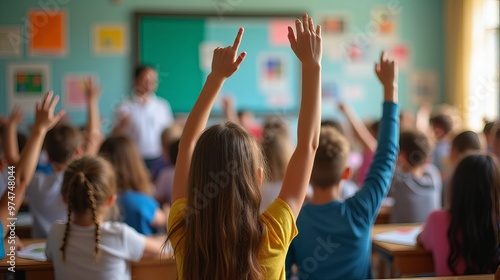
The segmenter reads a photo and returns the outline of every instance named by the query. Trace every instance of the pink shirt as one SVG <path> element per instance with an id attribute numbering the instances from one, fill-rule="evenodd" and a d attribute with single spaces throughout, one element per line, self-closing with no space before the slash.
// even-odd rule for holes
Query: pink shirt
<path id="1" fill-rule="evenodd" d="M 454 275 L 448 266 L 448 258 L 450 250 L 447 236 L 450 220 L 450 215 L 448 211 L 443 210 L 439 210 L 431 213 L 428 217 L 423 230 L 421 234 L 420 239 L 425 249 L 431 251 L 433 256 L 434 268 L 436 276 L 447 276 Z M 465 271 L 465 263 L 463 259 L 460 259 L 455 269 L 459 275 L 463 275 Z"/>

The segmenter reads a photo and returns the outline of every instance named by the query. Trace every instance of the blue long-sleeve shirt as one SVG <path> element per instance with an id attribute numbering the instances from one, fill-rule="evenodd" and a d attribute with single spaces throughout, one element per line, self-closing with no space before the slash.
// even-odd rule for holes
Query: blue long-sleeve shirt
<path id="1" fill-rule="evenodd" d="M 398 105 L 391 102 L 383 102 L 383 113 L 378 136 L 378 145 L 373 161 L 362 188 L 352 197 L 344 201 L 332 201 L 323 205 L 305 204 L 302 208 L 297 220 L 298 235 L 293 241 L 289 249 L 286 264 L 287 273 L 293 263 L 299 267 L 300 279 L 365 279 L 371 277 L 371 228 L 383 200 L 389 189 L 398 152 L 399 122 Z"/>

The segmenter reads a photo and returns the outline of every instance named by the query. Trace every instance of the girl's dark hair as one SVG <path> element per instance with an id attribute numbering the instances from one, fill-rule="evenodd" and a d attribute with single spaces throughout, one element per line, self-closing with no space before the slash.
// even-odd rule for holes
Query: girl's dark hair
<path id="1" fill-rule="evenodd" d="M 494 273 L 499 263 L 499 252 L 500 192 L 500 184 L 499 165 L 496 159 L 490 155 L 480 154 L 472 154 L 463 158 L 457 166 L 451 181 L 451 205 L 449 210 L 451 218 L 448 233 L 448 239 L 450 250 L 448 258 L 448 266 L 455 275 L 462 272 L 455 271 L 460 258 L 464 260 L 466 265 L 465 274 L 483 274 Z"/>
<path id="2" fill-rule="evenodd" d="M 94 261 L 98 258 L 100 251 L 99 245 L 100 241 L 100 225 L 98 221 L 99 210 L 106 202 L 110 197 L 116 194 L 116 188 L 115 175 L 111 166 L 107 161 L 99 157 L 85 156 L 73 162 L 69 165 L 64 174 L 62 185 L 61 194 L 68 207 L 68 219 L 61 248 L 63 262 L 66 258 L 66 247 L 69 236 L 71 226 L 70 225 L 72 215 L 86 215 L 91 214 L 95 225 L 95 238 Z"/>
<path id="3" fill-rule="evenodd" d="M 173 224 L 169 232 L 168 238 L 185 229 L 184 235 L 174 250 L 185 252 L 181 269 L 182 278 L 186 280 L 240 279 L 254 280 L 263 279 L 263 269 L 258 261 L 259 249 L 265 230 L 265 225 L 259 220 L 261 199 L 258 171 L 262 164 L 262 156 L 258 145 L 253 137 L 241 126 L 232 122 L 226 122 L 225 124 L 215 125 L 209 128 L 201 135 L 196 144 L 190 167 L 186 211 L 183 218 Z"/>

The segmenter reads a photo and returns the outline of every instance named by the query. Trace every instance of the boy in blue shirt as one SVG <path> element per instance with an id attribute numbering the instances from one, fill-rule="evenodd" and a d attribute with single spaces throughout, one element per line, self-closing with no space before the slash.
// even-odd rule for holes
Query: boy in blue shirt
<path id="1" fill-rule="evenodd" d="M 383 199 L 388 192 L 398 151 L 399 123 L 397 84 L 397 62 L 388 59 L 384 52 L 375 68 L 376 73 L 384 88 L 384 95 L 383 114 L 379 129 L 378 144 L 373 163 L 361 189 L 352 197 L 344 201 L 341 200 L 341 180 L 349 177 L 350 169 L 346 166 L 349 147 L 347 140 L 337 132 L 329 128 L 322 128 L 319 147 L 316 153 L 311 179 L 314 192 L 312 200 L 303 206 L 296 222 L 299 233 L 290 246 L 286 263 L 286 269 L 288 274 L 293 264 L 297 265 L 300 279 L 365 279 L 371 277 L 371 229 Z"/>

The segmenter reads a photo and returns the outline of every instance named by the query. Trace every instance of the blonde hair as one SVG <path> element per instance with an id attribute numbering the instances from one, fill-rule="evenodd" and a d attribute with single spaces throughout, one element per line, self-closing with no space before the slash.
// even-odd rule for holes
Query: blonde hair
<path id="1" fill-rule="evenodd" d="M 180 230 L 185 229 L 185 234 L 182 242 L 177 244 L 183 248 L 174 248 L 175 251 L 182 250 L 185 254 L 183 261 L 182 274 L 184 279 L 188 280 L 229 279 L 263 279 L 263 270 L 258 260 L 259 247 L 264 234 L 265 228 L 259 218 L 259 212 L 261 200 L 258 171 L 262 163 L 262 156 L 258 145 L 253 137 L 241 126 L 233 122 L 228 122 L 208 128 L 201 136 L 195 147 L 191 163 L 189 176 L 187 202 L 187 209 L 184 218 L 175 223 L 170 231 L 169 236 Z"/>
<path id="2" fill-rule="evenodd" d="M 116 193 L 115 175 L 111 166 L 107 161 L 99 157 L 86 156 L 75 161 L 69 165 L 64 174 L 62 185 L 61 194 L 68 207 L 68 219 L 61 248 L 63 262 L 66 258 L 66 247 L 69 236 L 71 218 L 73 214 L 78 216 L 90 213 L 93 219 L 95 227 L 95 240 L 94 261 L 98 258 L 100 251 L 99 247 L 100 239 L 100 225 L 98 219 L 98 211 L 106 202 L 111 197 Z"/>
<path id="3" fill-rule="evenodd" d="M 107 159 L 112 164 L 116 174 L 116 184 L 121 192 L 132 190 L 146 194 L 151 195 L 153 191 L 151 179 L 144 162 L 135 143 L 127 137 L 122 135 L 108 137 L 102 144 L 99 150 L 99 155 Z"/>
<path id="4" fill-rule="evenodd" d="M 268 169 L 268 180 L 271 182 L 275 182 L 282 181 L 285 175 L 286 169 L 292 153 L 292 145 L 289 138 L 289 133 L 287 125 L 283 120 L 277 117 L 269 117 L 266 121 L 264 125 L 262 141 L 262 148 Z"/>

